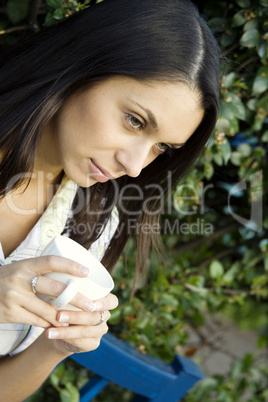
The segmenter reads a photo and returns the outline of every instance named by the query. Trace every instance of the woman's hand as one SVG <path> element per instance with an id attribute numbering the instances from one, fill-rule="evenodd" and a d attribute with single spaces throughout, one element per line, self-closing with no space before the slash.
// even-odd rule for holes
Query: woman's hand
<path id="1" fill-rule="evenodd" d="M 57 311 L 49 304 L 43 301 L 34 295 L 31 284 L 33 277 L 45 274 L 51 272 L 59 272 L 81 277 L 86 277 L 89 271 L 86 267 L 82 267 L 78 263 L 62 257 L 54 256 L 44 256 L 35 258 L 27 259 L 5 265 L 0 268 L 0 323 L 24 323 L 39 327 L 47 328 L 52 325 L 57 326 L 66 325 L 65 323 L 61 323 L 56 319 Z M 67 287 L 63 283 L 41 276 L 40 276 L 36 284 L 36 291 L 51 296 L 56 297 Z M 72 301 L 72 305 L 81 309 L 92 311 L 94 308 L 93 302 L 81 294 L 77 294 Z"/>
<path id="2" fill-rule="evenodd" d="M 0 359 L 0 401 L 20 401 L 24 400 L 36 390 L 45 380 L 51 371 L 64 359 L 75 352 L 86 351 L 90 351 L 96 349 L 100 342 L 101 337 L 107 332 L 107 321 L 110 316 L 109 310 L 115 308 L 118 303 L 117 298 L 113 295 L 109 294 L 106 298 L 96 301 L 94 305 L 98 311 L 91 312 L 79 311 L 65 311 L 57 312 L 58 326 L 61 318 L 63 323 L 71 324 L 65 328 L 50 328 L 43 332 L 43 334 L 24 351 L 13 356 L 7 356 Z M 55 339 L 46 337 L 52 330 L 58 330 L 59 334 Z M 97 325 L 100 320 L 101 316 L 100 311 L 104 311 L 104 323 Z M 16 385 L 14 387 L 14 378 Z"/>
<path id="3" fill-rule="evenodd" d="M 67 357 L 73 353 L 85 352 L 94 350 L 99 346 L 101 338 L 108 330 L 107 321 L 111 315 L 109 311 L 117 307 L 118 305 L 118 300 L 116 296 L 110 293 L 108 296 L 95 302 L 95 306 L 96 310 L 94 312 L 76 311 L 64 311 L 58 312 L 57 317 L 58 322 L 61 323 L 69 324 L 69 326 L 64 328 L 65 327 L 49 328 L 46 332 L 47 338 L 52 340 L 53 347 L 59 352 Z M 100 324 L 98 324 L 103 316 L 104 321 Z"/>

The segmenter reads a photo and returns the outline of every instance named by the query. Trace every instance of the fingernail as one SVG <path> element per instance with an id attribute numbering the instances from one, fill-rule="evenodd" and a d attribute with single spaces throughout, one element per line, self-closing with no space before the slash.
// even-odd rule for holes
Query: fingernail
<path id="1" fill-rule="evenodd" d="M 79 271 L 80 269 L 80 273 L 84 275 L 88 275 L 89 273 L 89 269 L 88 268 L 84 266 L 80 266 Z"/>
<path id="2" fill-rule="evenodd" d="M 85 310 L 93 312 L 95 309 L 95 303 L 91 301 L 87 301 L 89 302 L 86 302 L 85 306 Z"/>
<path id="3" fill-rule="evenodd" d="M 67 313 L 61 313 L 59 317 L 59 320 L 58 321 L 62 323 L 66 323 L 69 322 L 69 314 Z"/>
<path id="4" fill-rule="evenodd" d="M 59 331 L 56 329 L 50 329 L 48 332 L 48 338 L 50 339 L 54 339 L 58 337 L 59 335 Z"/>
<path id="5" fill-rule="evenodd" d="M 101 302 L 97 301 L 95 302 L 94 303 L 94 310 L 92 311 L 96 311 L 104 309 L 103 308 L 103 306 Z"/>

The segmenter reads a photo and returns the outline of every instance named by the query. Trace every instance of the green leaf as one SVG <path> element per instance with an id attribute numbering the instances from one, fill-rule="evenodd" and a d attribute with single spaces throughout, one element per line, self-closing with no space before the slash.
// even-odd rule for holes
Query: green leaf
<path id="1" fill-rule="evenodd" d="M 252 151 L 252 149 L 250 145 L 248 144 L 242 144 L 237 147 L 237 152 L 244 158 L 245 158 L 251 155 Z"/>
<path id="2" fill-rule="evenodd" d="M 118 307 L 118 309 L 111 311 L 111 318 L 110 316 L 109 323 L 112 324 L 118 324 L 122 319 L 121 311 Z"/>
<path id="3" fill-rule="evenodd" d="M 258 54 L 261 59 L 265 58 L 265 56 L 267 60 L 268 56 L 268 44 L 264 42 L 262 42 L 259 47 L 258 50 Z M 263 60 L 264 64 L 265 63 L 267 62 Z"/>
<path id="4" fill-rule="evenodd" d="M 250 29 L 252 30 L 247 30 L 242 36 L 240 40 L 240 45 L 246 47 L 251 48 L 259 45 L 260 39 L 260 34 L 258 30 L 256 29 Z"/>
<path id="5" fill-rule="evenodd" d="M 229 123 L 229 127 L 230 125 L 230 120 L 231 120 L 235 117 L 234 112 L 234 110 L 230 102 L 231 102 L 231 98 L 227 98 L 228 101 L 222 100 L 221 99 L 220 108 L 220 116 L 221 118 L 225 118 Z M 225 130 L 221 130 L 219 131 L 223 131 Z"/>
<path id="6" fill-rule="evenodd" d="M 232 152 L 230 160 L 231 160 L 232 164 L 236 166 L 240 166 L 242 161 L 242 157 L 241 154 L 235 151 L 233 152 Z"/>
<path id="7" fill-rule="evenodd" d="M 46 2 L 48 6 L 56 9 L 57 8 L 61 7 L 62 5 L 62 1 L 60 0 L 46 0 Z"/>
<path id="8" fill-rule="evenodd" d="M 231 92 L 228 92 L 225 98 L 225 100 L 223 106 L 227 107 L 235 116 L 241 120 L 245 120 L 246 116 L 246 113 L 245 106 L 239 98 L 238 96 Z"/>
<path id="9" fill-rule="evenodd" d="M 220 132 L 228 133 L 230 130 L 230 124 L 229 119 L 228 119 L 224 117 L 219 117 L 221 118 L 218 118 L 216 126 L 217 130 Z"/>
<path id="10" fill-rule="evenodd" d="M 237 27 L 243 25 L 247 20 L 247 18 L 245 10 L 240 10 L 240 11 L 236 13 L 233 17 L 232 21 L 232 25 L 233 27 Z"/>
<path id="11" fill-rule="evenodd" d="M 235 117 L 231 120 L 230 121 L 230 130 L 229 134 L 233 135 L 237 133 L 238 131 L 239 133 L 239 122 L 237 118 Z"/>
<path id="12" fill-rule="evenodd" d="M 190 277 L 188 281 L 188 283 L 189 283 L 194 286 L 198 288 L 203 288 L 205 283 L 205 278 L 202 276 L 195 275 L 191 277 Z"/>
<path id="13" fill-rule="evenodd" d="M 238 359 L 234 361 L 231 368 L 231 377 L 234 378 L 238 377 L 241 373 L 242 369 L 242 363 L 241 359 Z"/>
<path id="14" fill-rule="evenodd" d="M 220 40 L 221 45 L 224 47 L 230 46 L 236 40 L 237 36 L 237 34 L 235 30 L 230 30 L 230 29 L 223 33 Z"/>
<path id="15" fill-rule="evenodd" d="M 253 358 L 252 354 L 247 353 L 243 358 L 242 362 L 243 366 L 243 370 L 247 372 L 248 372 L 248 370 L 252 367 L 253 363 Z"/>
<path id="16" fill-rule="evenodd" d="M 258 29 L 259 24 L 259 20 L 258 18 L 254 18 L 246 22 L 243 29 L 244 29 L 244 31 L 250 30 L 253 29 Z"/>
<path id="17" fill-rule="evenodd" d="M 237 268 L 236 266 L 232 266 L 223 276 L 223 283 L 226 284 L 231 284 L 235 278 L 237 274 L 238 269 Z"/>
<path id="18" fill-rule="evenodd" d="M 209 163 L 205 163 L 204 166 L 204 173 L 205 177 L 209 180 L 213 176 L 214 172 L 214 170 L 213 166 Z"/>
<path id="19" fill-rule="evenodd" d="M 57 8 L 53 14 L 53 18 L 57 20 L 63 19 L 65 15 L 66 11 L 64 8 L 58 8 L 58 10 Z"/>
<path id="20" fill-rule="evenodd" d="M 264 92 L 268 89 L 268 67 L 261 67 L 258 71 L 254 81 L 252 91 L 253 95 L 258 95 Z"/>
<path id="21" fill-rule="evenodd" d="M 227 26 L 227 20 L 224 18 L 217 18 L 217 17 L 209 20 L 208 23 L 209 26 L 213 32 L 224 32 L 226 30 Z"/>
<path id="22" fill-rule="evenodd" d="M 16 0 L 8 0 L 8 1 L 6 5 L 6 13 L 10 21 L 14 24 L 15 24 L 23 20 L 27 17 L 28 11 L 29 0 L 22 0 L 18 1 Z"/>
<path id="23" fill-rule="evenodd" d="M 132 314 L 133 314 L 134 310 L 133 306 L 131 305 L 125 305 L 123 309 L 123 316 L 126 317 Z"/>
<path id="24" fill-rule="evenodd" d="M 224 144 L 221 145 L 221 150 L 223 155 L 224 163 L 227 164 L 230 159 L 232 151 L 230 144 L 227 138 L 225 138 L 225 140 Z"/>
<path id="25" fill-rule="evenodd" d="M 199 387 L 205 392 L 207 392 L 215 389 L 216 390 L 219 386 L 219 384 L 216 378 L 211 377 L 207 377 L 200 382 Z"/>
<path id="26" fill-rule="evenodd" d="M 263 227 L 266 229 L 268 229 L 268 217 L 264 219 L 263 223 Z"/>
<path id="27" fill-rule="evenodd" d="M 48 12 L 45 18 L 44 24 L 42 25 L 46 26 L 50 26 L 54 24 L 55 22 L 55 20 L 54 20 L 51 12 Z"/>
<path id="28" fill-rule="evenodd" d="M 66 389 L 68 390 L 71 400 L 71 402 L 79 402 L 80 396 L 78 389 L 71 383 L 67 383 L 66 385 Z"/>
<path id="29" fill-rule="evenodd" d="M 214 154 L 213 155 L 213 159 L 218 166 L 222 166 L 223 164 L 223 159 L 222 155 L 218 152 Z"/>
<path id="30" fill-rule="evenodd" d="M 260 5 L 265 6 L 263 7 L 268 7 L 268 0 L 259 0 Z"/>
<path id="31" fill-rule="evenodd" d="M 137 319 L 135 324 L 137 328 L 141 330 L 145 328 L 150 321 L 151 321 L 149 316 L 143 315 L 142 317 L 138 317 L 138 319 Z"/>
<path id="32" fill-rule="evenodd" d="M 60 380 L 55 373 L 52 373 L 50 376 L 50 380 L 52 385 L 53 385 L 56 389 L 58 385 Z"/>
<path id="33" fill-rule="evenodd" d="M 250 111 L 254 111 L 255 113 L 256 109 L 257 98 L 256 100 L 256 98 L 252 98 L 254 99 L 250 99 L 247 103 L 247 106 Z"/>
<path id="34" fill-rule="evenodd" d="M 222 78 L 222 83 L 224 88 L 229 88 L 233 86 L 235 82 L 236 78 L 236 74 L 233 72 L 230 73 Z"/>
<path id="35" fill-rule="evenodd" d="M 64 389 L 60 391 L 60 401 L 63 402 L 72 402 L 71 397 L 68 391 L 69 390 Z"/>
<path id="36" fill-rule="evenodd" d="M 218 279 L 222 277 L 224 273 L 224 269 L 222 263 L 220 261 L 216 260 L 215 260 L 210 264 L 209 269 L 210 277 L 214 279 Z"/>
<path id="37" fill-rule="evenodd" d="M 253 125 L 252 127 L 253 131 L 260 131 L 262 129 L 263 123 L 263 118 L 262 118 L 257 115 L 256 115 L 254 119 Z"/>
<path id="38" fill-rule="evenodd" d="M 165 293 L 163 293 L 159 298 L 159 304 L 163 305 L 174 306 L 172 307 L 177 307 L 179 303 L 179 300 L 175 297 L 169 294 Z"/>
<path id="39" fill-rule="evenodd" d="M 246 8 L 250 6 L 250 0 L 236 0 L 236 3 L 242 8 Z"/>
<path id="40" fill-rule="evenodd" d="M 261 141 L 264 142 L 268 142 L 268 130 L 266 130 L 263 134 L 261 138 Z"/>
<path id="41" fill-rule="evenodd" d="M 268 91 L 267 94 L 263 95 L 262 97 L 257 100 L 257 108 L 262 108 L 266 111 L 267 110 L 268 100 Z"/>

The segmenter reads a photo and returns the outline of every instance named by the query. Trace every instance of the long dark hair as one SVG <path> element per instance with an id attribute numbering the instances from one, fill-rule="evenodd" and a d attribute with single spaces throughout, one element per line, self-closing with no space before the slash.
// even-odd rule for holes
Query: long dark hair
<path id="1" fill-rule="evenodd" d="M 199 93 L 200 99 L 200 107 L 205 111 L 203 120 L 182 149 L 176 150 L 171 156 L 167 154 L 160 155 L 155 161 L 145 168 L 137 178 L 123 177 L 116 181 L 118 190 L 128 185 L 130 195 L 135 195 L 135 184 L 143 190 L 143 199 L 137 202 L 137 197 L 127 202 L 123 211 L 118 204 L 118 195 L 111 181 L 104 184 L 98 183 L 89 189 L 80 189 L 74 201 L 75 214 L 67 228 L 71 237 L 88 248 L 100 234 L 96 224 L 104 226 L 109 218 L 114 205 L 118 205 L 120 221 L 119 227 L 102 260 L 107 269 L 111 270 L 121 253 L 129 236 L 136 230 L 127 224 L 130 217 L 143 225 L 158 222 L 160 214 L 160 205 L 159 194 L 154 183 L 160 184 L 166 196 L 168 189 L 168 176 L 172 174 L 172 182 L 175 186 L 184 176 L 195 162 L 211 134 L 216 123 L 218 108 L 219 60 L 217 43 L 205 22 L 194 5 L 189 0 L 106 0 L 70 17 L 54 26 L 43 29 L 39 33 L 30 35 L 22 43 L 18 43 L 3 50 L 0 63 L 0 196 L 4 196 L 8 188 L 9 179 L 24 172 L 32 172 L 38 143 L 43 127 L 59 110 L 69 96 L 93 83 L 115 76 L 126 76 L 143 81 L 182 82 Z M 140 231 L 138 238 L 138 249 L 137 272 L 145 266 L 147 254 L 153 237 Z M 80 234 L 76 229 L 80 222 L 88 223 L 93 230 Z M 81 193 L 85 201 L 81 208 L 77 208 Z M 23 178 L 19 178 L 16 185 L 23 184 Z M 87 208 L 90 202 L 90 214 Z"/>

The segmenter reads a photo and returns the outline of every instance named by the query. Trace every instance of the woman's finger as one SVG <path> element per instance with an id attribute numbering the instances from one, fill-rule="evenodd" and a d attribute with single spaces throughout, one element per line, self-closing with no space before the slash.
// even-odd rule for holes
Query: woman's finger
<path id="1" fill-rule="evenodd" d="M 56 298 L 65 290 L 66 284 L 41 275 L 38 279 L 35 287 L 38 294 L 44 295 L 49 296 Z M 78 292 L 71 301 L 70 304 L 77 308 L 81 310 L 90 311 L 94 311 L 96 308 L 95 304 L 90 299 L 83 295 Z"/>
<path id="2" fill-rule="evenodd" d="M 23 308 L 24 307 L 17 306 L 12 312 L 9 317 L 9 322 L 16 323 L 24 324 L 26 323 L 30 325 L 38 327 L 47 328 L 51 326 L 51 324 L 49 321 L 45 320 L 37 315 Z"/>
<path id="3" fill-rule="evenodd" d="M 70 301 L 70 304 L 82 310 L 91 311 L 91 312 L 98 311 L 111 310 L 115 309 L 118 305 L 118 300 L 116 296 L 112 294 L 108 294 L 105 298 L 94 301 L 90 301 L 90 292 L 87 299 L 84 295 L 80 294 L 82 293 L 77 293 L 75 297 Z"/>
<path id="4" fill-rule="evenodd" d="M 22 323 L 24 323 L 26 322 L 33 326 L 38 327 L 45 328 L 43 329 L 47 328 L 51 326 L 51 322 L 44 319 L 39 316 L 24 309 L 23 314 L 23 318 Z"/>
<path id="5" fill-rule="evenodd" d="M 1 299 L 0 306 L 0 323 L 25 323 L 36 326 L 45 327 L 49 327 L 48 323 L 54 325 L 62 325 L 56 319 L 57 311 L 49 304 L 43 301 L 34 295 L 32 284 L 33 278 L 52 271 L 66 273 L 70 274 L 74 276 L 85 277 L 89 271 L 86 267 L 81 267 L 78 263 L 62 257 L 54 256 L 46 256 L 36 258 L 26 259 L 9 264 L 8 269 L 1 269 L 0 288 Z M 65 285 L 60 283 L 56 283 L 56 289 L 59 295 L 64 289 Z M 86 309 L 85 306 L 86 300 L 80 297 L 80 304 L 78 308 Z M 40 276 L 35 285 L 38 291 L 38 282 L 44 277 Z"/>
<path id="6" fill-rule="evenodd" d="M 58 350 L 65 354 L 67 353 L 68 355 L 74 353 L 78 353 L 92 351 L 98 348 L 100 344 L 101 338 L 102 337 L 98 338 L 90 338 L 74 339 L 70 339 L 66 340 L 56 339 L 52 340 L 57 350 Z"/>
<path id="7" fill-rule="evenodd" d="M 118 299 L 114 294 L 110 293 L 105 297 L 105 298 L 94 301 L 95 305 L 95 307 L 94 311 L 98 311 L 111 310 L 115 309 L 118 305 Z"/>
<path id="8" fill-rule="evenodd" d="M 58 297 L 64 290 L 66 288 L 66 284 L 63 284 L 65 283 L 40 275 L 42 276 L 39 276 L 36 282 L 35 288 L 36 292 L 47 296 Z"/>
<path id="9" fill-rule="evenodd" d="M 74 261 L 60 256 L 48 255 L 49 256 L 44 256 L 23 260 L 23 262 L 28 269 L 30 271 L 34 274 L 41 275 L 51 272 L 56 272 L 65 273 L 76 276 L 81 277 L 86 277 L 89 273 L 89 269 Z"/>
<path id="10" fill-rule="evenodd" d="M 110 294 L 104 298 L 93 302 L 90 298 L 90 293 L 87 297 L 78 292 L 72 300 L 71 300 L 70 304 L 79 309 L 87 311 L 95 311 L 112 310 L 118 306 L 118 300 L 116 296 L 112 294 Z M 66 284 L 43 276 L 40 276 L 37 281 L 35 286 L 37 293 L 39 293 L 48 296 L 57 297 L 66 289 Z"/>
<path id="11" fill-rule="evenodd" d="M 107 309 L 106 311 L 100 312 L 94 312 L 90 313 L 81 311 L 82 312 L 68 311 L 62 311 L 57 314 L 57 320 L 61 323 L 66 323 L 74 325 L 79 325 L 94 326 L 98 324 L 102 319 L 105 321 L 109 320 L 111 316 L 110 312 Z"/>
<path id="12" fill-rule="evenodd" d="M 59 323 L 56 319 L 57 312 L 54 308 L 54 307 L 40 299 L 34 295 L 23 294 L 21 297 L 20 302 L 20 306 L 24 308 L 23 309 L 44 321 L 50 323 L 50 325 L 48 326 L 55 325 L 61 325 L 66 326 L 62 323 Z M 29 322 L 25 320 L 25 316 L 23 316 L 24 323 L 25 322 Z M 36 326 L 42 326 L 43 328 L 43 325 L 37 325 L 33 324 Z M 47 327 L 47 325 L 44 326 Z"/>
<path id="13" fill-rule="evenodd" d="M 71 339 L 94 338 L 101 338 L 104 334 L 108 332 L 108 327 L 105 319 L 100 325 L 94 325 L 80 326 L 76 325 L 63 328 L 61 327 L 53 328 L 49 328 L 46 332 L 48 339 Z"/>

